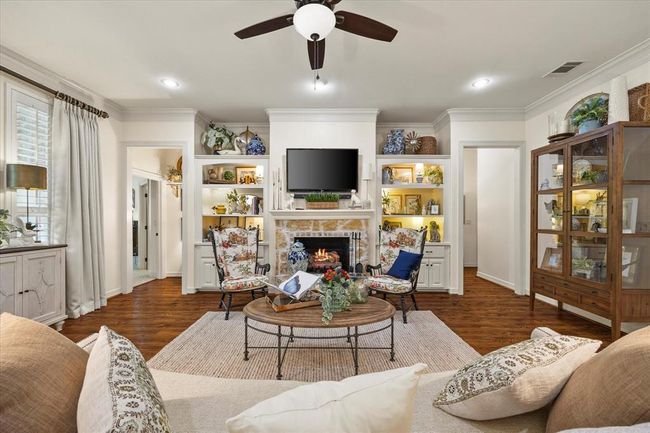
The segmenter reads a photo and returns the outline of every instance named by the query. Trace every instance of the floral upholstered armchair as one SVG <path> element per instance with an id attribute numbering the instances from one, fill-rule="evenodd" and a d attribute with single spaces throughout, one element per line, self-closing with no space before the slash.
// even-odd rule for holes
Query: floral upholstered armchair
<path id="1" fill-rule="evenodd" d="M 418 309 L 415 296 L 421 260 L 419 260 L 411 271 L 408 279 L 401 279 L 387 274 L 398 256 L 401 250 L 422 255 L 424 250 L 427 228 L 422 228 L 418 230 L 403 228 L 397 228 L 390 230 L 385 230 L 379 227 L 379 256 L 380 262 L 377 266 L 367 265 L 366 270 L 369 275 L 365 283 L 368 290 L 383 294 L 384 299 L 389 295 L 398 295 L 400 299 L 400 306 L 403 316 L 403 322 L 407 324 L 407 311 L 412 307 L 416 310 Z M 409 295 L 413 303 L 407 309 L 405 305 L 405 299 Z"/>
<path id="2" fill-rule="evenodd" d="M 219 230 L 213 230 L 211 238 L 222 294 L 220 304 L 226 311 L 225 320 L 228 320 L 232 301 L 233 293 L 250 292 L 254 300 L 256 290 L 265 291 L 267 279 L 266 274 L 270 269 L 270 264 L 259 265 L 257 261 L 259 241 L 259 228 L 250 229 L 238 228 L 227 228 Z"/>

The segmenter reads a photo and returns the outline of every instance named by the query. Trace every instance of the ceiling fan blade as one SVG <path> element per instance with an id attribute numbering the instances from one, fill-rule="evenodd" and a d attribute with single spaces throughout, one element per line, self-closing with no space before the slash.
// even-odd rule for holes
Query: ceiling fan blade
<path id="1" fill-rule="evenodd" d="M 244 39 L 260 35 L 278 30 L 293 25 L 293 14 L 282 16 L 258 23 L 236 32 L 234 33 L 239 39 Z"/>
<path id="2" fill-rule="evenodd" d="M 312 70 L 317 70 L 322 69 L 324 63 L 325 51 L 325 39 L 318 41 L 308 41 L 308 50 L 309 58 Z"/>
<path id="3" fill-rule="evenodd" d="M 351 12 L 340 11 L 335 13 L 337 20 L 336 28 L 358 35 L 369 38 L 388 42 L 392 41 L 398 32 L 396 29 L 374 20 Z"/>
<path id="4" fill-rule="evenodd" d="M 341 0 L 325 0 L 331 5 L 335 5 L 341 2 Z"/>

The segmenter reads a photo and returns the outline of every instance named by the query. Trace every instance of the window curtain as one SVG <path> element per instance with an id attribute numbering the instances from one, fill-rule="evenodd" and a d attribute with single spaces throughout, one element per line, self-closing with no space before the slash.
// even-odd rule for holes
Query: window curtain
<path id="1" fill-rule="evenodd" d="M 100 168 L 99 129 L 97 116 L 87 111 L 55 98 L 52 127 L 52 166 L 51 170 L 52 212 L 52 242 L 67 244 L 66 255 L 66 310 L 69 317 L 76 318 L 106 305 L 101 179 Z"/>

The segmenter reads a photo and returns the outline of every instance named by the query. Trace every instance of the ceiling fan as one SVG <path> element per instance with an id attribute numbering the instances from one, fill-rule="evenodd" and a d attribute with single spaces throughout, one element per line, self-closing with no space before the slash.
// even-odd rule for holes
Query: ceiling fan
<path id="1" fill-rule="evenodd" d="M 341 30 L 372 39 L 388 42 L 392 42 L 398 31 L 375 20 L 354 13 L 343 11 L 334 12 L 334 8 L 342 0 L 294 0 L 297 9 L 295 13 L 278 17 L 258 23 L 234 33 L 241 39 L 245 39 L 279 30 L 293 25 L 297 32 L 307 39 L 309 58 L 312 70 L 318 70 L 323 67 L 325 52 L 325 39 L 335 27 Z"/>

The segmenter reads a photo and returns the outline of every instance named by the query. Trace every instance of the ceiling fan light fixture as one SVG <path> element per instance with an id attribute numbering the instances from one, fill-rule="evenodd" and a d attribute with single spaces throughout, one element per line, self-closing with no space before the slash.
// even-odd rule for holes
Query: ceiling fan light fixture
<path id="1" fill-rule="evenodd" d="M 326 38 L 336 25 L 336 18 L 333 11 L 329 8 L 321 4 L 311 3 L 301 7 L 294 13 L 293 20 L 294 27 L 298 33 L 308 40 L 319 41 Z"/>

